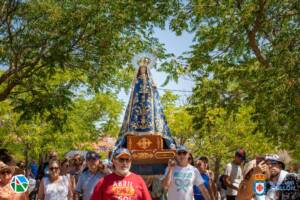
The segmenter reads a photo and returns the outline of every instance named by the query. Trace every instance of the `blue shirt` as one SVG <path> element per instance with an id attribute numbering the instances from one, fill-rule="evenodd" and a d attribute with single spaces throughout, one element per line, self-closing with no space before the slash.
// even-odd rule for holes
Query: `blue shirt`
<path id="1" fill-rule="evenodd" d="M 99 172 L 98 172 L 95 174 L 89 172 L 91 171 L 87 170 L 80 175 L 78 182 L 76 186 L 75 191 L 82 194 L 83 196 L 83 200 L 89 200 L 93 192 L 94 188 L 98 182 L 98 181 L 105 175 Z"/>
<path id="2" fill-rule="evenodd" d="M 194 195 L 194 199 L 197 200 L 205 200 L 201 193 L 200 189 L 199 188 L 199 187 L 194 185 L 193 187 Z M 207 173 L 201 173 L 201 175 L 204 181 L 204 184 L 205 186 L 207 190 L 209 186 L 209 177 Z"/>
<path id="3" fill-rule="evenodd" d="M 38 173 L 38 169 L 37 164 L 33 163 L 29 166 L 31 167 L 31 171 L 35 179 L 37 177 Z"/>

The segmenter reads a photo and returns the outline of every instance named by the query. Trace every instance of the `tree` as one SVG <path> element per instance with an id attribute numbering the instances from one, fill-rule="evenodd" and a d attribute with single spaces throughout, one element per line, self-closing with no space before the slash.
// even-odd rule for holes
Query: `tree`
<path id="1" fill-rule="evenodd" d="M 170 107 L 166 109 L 166 113 L 169 127 L 173 136 L 175 137 L 178 142 L 178 143 L 183 145 L 190 141 L 195 137 L 193 136 L 197 133 L 193 127 L 193 120 L 192 115 L 188 112 L 187 107 L 188 106 L 179 106 L 177 107 Z"/>
<path id="2" fill-rule="evenodd" d="M 299 96 L 300 84 L 299 74 L 300 40 L 298 33 L 300 27 L 299 2 L 295 0 L 283 1 L 262 0 L 248 1 L 240 1 L 190 0 L 179 10 L 171 22 L 171 28 L 179 34 L 184 30 L 195 33 L 194 43 L 191 51 L 182 56 L 186 66 L 182 66 L 178 64 L 165 66 L 165 70 L 173 73 L 176 79 L 179 73 L 187 72 L 194 78 L 196 85 L 191 101 L 196 124 L 198 128 L 202 127 L 204 117 L 210 109 L 221 107 L 226 109 L 228 113 L 236 112 L 241 105 L 250 105 L 255 109 L 252 115 L 253 120 L 258 123 L 257 130 L 263 133 L 283 148 L 289 148 L 296 155 L 300 155 L 295 148 L 300 142 L 299 128 L 300 112 Z M 286 138 L 293 138 L 293 140 L 286 140 Z"/>
<path id="3" fill-rule="evenodd" d="M 54 117 L 56 109 L 69 107 L 75 90 L 82 85 L 92 92 L 105 91 L 113 91 L 120 88 L 125 88 L 129 86 L 132 69 L 127 67 L 132 55 L 143 50 L 151 50 L 159 57 L 164 57 L 163 48 L 156 39 L 151 36 L 154 26 L 163 26 L 168 16 L 175 12 L 178 4 L 177 0 L 159 1 L 145 1 L 140 3 L 133 1 L 111 1 L 79 0 L 71 1 L 49 0 L 42 1 L 32 0 L 26 1 L 14 0 L 10 1 L 1 1 L 0 8 L 0 103 L 8 99 L 17 104 L 18 108 L 24 108 L 30 105 L 32 113 L 40 112 L 51 112 Z M 61 74 L 68 74 L 52 85 L 49 90 L 49 81 L 57 78 Z M 24 97 L 33 96 L 27 100 Z M 29 108 L 24 112 L 30 113 Z"/>
<path id="4" fill-rule="evenodd" d="M 166 116 L 167 122 L 173 137 L 176 139 L 178 144 L 185 144 L 194 138 L 195 133 L 195 129 L 193 127 L 193 119 L 187 109 L 188 105 L 177 105 L 176 103 L 178 100 L 179 95 L 176 95 L 169 91 L 168 91 L 162 96 L 161 101 L 164 107 L 164 111 Z"/>
<path id="5" fill-rule="evenodd" d="M 266 138 L 264 134 L 261 132 L 256 131 L 257 127 L 257 123 L 253 122 L 252 117 L 254 110 L 251 106 L 244 106 L 246 105 L 240 107 L 236 113 L 228 114 L 224 108 L 209 108 L 204 118 L 202 127 L 199 134 L 194 137 L 196 138 L 192 144 L 193 152 L 198 155 L 208 156 L 214 162 L 215 172 L 218 176 L 221 167 L 234 158 L 234 152 L 239 148 L 245 148 L 248 159 L 252 159 L 256 156 L 263 156 L 271 152 L 278 150 L 271 139 L 272 138 Z"/>
<path id="6" fill-rule="evenodd" d="M 91 143 L 103 135 L 116 135 L 119 124 L 119 116 L 122 110 L 122 104 L 117 99 L 115 95 L 110 93 L 99 93 L 94 97 L 89 99 L 83 98 L 74 99 L 74 105 L 73 109 L 67 112 L 67 118 L 65 126 L 60 130 L 56 129 L 54 125 L 46 122 L 43 118 L 36 117 L 35 119 L 19 121 L 20 114 L 13 111 L 12 107 L 5 101 L 6 104 L 1 104 L 0 109 L 0 117 L 1 121 L 0 134 L 1 138 L 0 147 L 9 149 L 19 158 L 29 157 L 37 158 L 42 154 L 54 149 L 61 154 L 65 153 L 71 149 L 89 149 Z"/>

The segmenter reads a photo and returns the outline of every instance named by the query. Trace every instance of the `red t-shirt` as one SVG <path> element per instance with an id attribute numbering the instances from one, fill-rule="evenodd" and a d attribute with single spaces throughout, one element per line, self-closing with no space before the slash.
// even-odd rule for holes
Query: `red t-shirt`
<path id="1" fill-rule="evenodd" d="M 91 200 L 151 200 L 151 197 L 144 181 L 141 177 L 133 173 L 125 177 L 119 176 L 114 173 L 112 173 L 102 178 L 97 184 L 94 189 L 94 191 L 90 199 Z"/>

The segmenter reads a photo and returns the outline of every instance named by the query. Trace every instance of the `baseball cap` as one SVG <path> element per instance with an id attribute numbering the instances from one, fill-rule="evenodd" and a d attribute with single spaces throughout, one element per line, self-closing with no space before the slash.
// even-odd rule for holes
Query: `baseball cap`
<path id="1" fill-rule="evenodd" d="M 183 145 L 178 145 L 176 150 L 177 154 L 179 152 L 187 152 L 188 153 L 189 152 L 187 148 Z"/>
<path id="2" fill-rule="evenodd" d="M 201 156 L 199 157 L 198 157 L 194 160 L 197 161 L 201 160 L 204 161 L 206 163 L 208 163 L 209 162 L 207 157 L 205 156 Z"/>
<path id="3" fill-rule="evenodd" d="M 94 151 L 88 151 L 86 155 L 86 160 L 98 160 L 99 158 L 99 154 Z"/>
<path id="4" fill-rule="evenodd" d="M 235 154 L 237 156 L 241 159 L 241 160 L 246 161 L 246 153 L 244 149 L 241 148 L 237 150 Z"/>
<path id="5" fill-rule="evenodd" d="M 126 148 L 119 148 L 115 150 L 113 154 L 113 158 L 117 158 L 126 157 L 128 158 L 132 156 L 131 155 L 130 151 Z"/>
<path id="6" fill-rule="evenodd" d="M 281 164 L 283 169 L 285 168 L 285 164 L 282 158 L 280 158 L 280 156 L 276 154 L 272 154 L 274 155 L 267 155 L 265 158 L 266 161 L 270 160 L 268 161 L 273 161 L 277 162 Z"/>

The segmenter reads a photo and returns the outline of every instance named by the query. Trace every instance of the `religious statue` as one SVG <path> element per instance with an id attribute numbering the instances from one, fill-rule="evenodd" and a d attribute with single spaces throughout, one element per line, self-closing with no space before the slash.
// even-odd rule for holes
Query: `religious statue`
<path id="1" fill-rule="evenodd" d="M 175 152 L 176 144 L 170 133 L 165 116 L 163 112 L 163 108 L 160 102 L 159 95 L 156 85 L 153 80 L 151 74 L 150 67 L 155 64 L 155 57 L 151 54 L 143 53 L 134 57 L 133 62 L 137 69 L 134 79 L 131 86 L 131 92 L 129 102 L 127 106 L 124 118 L 117 142 L 115 143 L 116 148 L 121 147 L 126 147 L 131 151 L 133 159 L 133 163 L 131 170 L 136 173 L 142 175 L 159 175 L 163 174 L 167 165 L 169 159 L 175 157 Z"/>
<path id="2" fill-rule="evenodd" d="M 175 149 L 175 143 L 172 137 L 166 121 L 162 106 L 160 102 L 159 95 L 156 85 L 153 80 L 151 74 L 150 70 L 150 66 L 153 66 L 155 63 L 155 58 L 152 54 L 145 53 L 137 55 L 133 60 L 133 65 L 138 65 L 137 72 L 135 77 L 132 83 L 131 90 L 131 94 L 129 102 L 126 110 L 124 119 L 117 143 L 117 146 L 121 146 L 126 147 L 126 135 L 159 135 L 163 138 L 163 142 L 164 148 L 169 149 Z"/>

